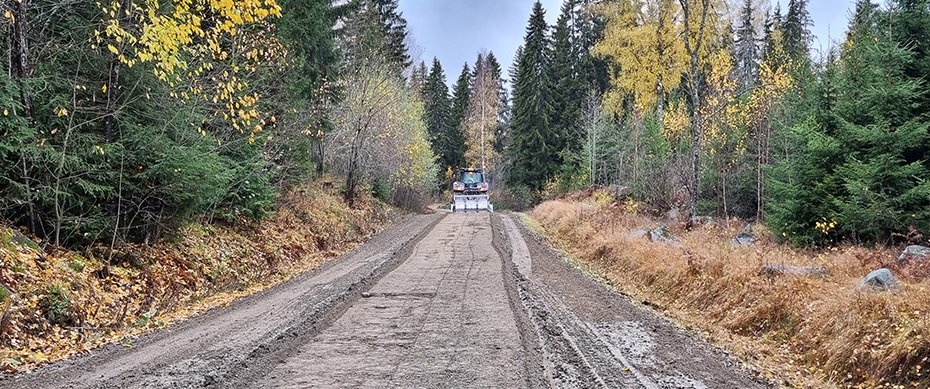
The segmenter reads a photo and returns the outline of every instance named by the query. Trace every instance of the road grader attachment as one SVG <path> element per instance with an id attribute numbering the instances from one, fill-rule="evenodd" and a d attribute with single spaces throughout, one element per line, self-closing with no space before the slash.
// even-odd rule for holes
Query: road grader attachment
<path id="1" fill-rule="evenodd" d="M 451 207 L 451 212 L 466 212 L 470 211 L 479 212 L 485 211 L 489 212 L 493 212 L 493 206 L 489 200 L 489 191 L 487 182 L 485 180 L 483 169 L 470 168 L 459 170 L 458 175 L 452 185 L 453 201 Z"/>

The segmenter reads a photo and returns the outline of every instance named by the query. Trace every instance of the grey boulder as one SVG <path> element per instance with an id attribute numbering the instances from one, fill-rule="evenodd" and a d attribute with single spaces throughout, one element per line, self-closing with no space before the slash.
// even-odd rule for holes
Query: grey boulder
<path id="1" fill-rule="evenodd" d="M 753 234 L 744 232 L 737 235 L 730 241 L 731 245 L 736 246 L 748 246 L 752 245 L 755 241 L 755 237 Z"/>
<path id="2" fill-rule="evenodd" d="M 899 288 L 899 284 L 897 280 L 888 268 L 881 268 L 870 273 L 864 278 L 860 284 L 859 289 L 871 289 L 877 291 L 886 291 Z"/>
<path id="3" fill-rule="evenodd" d="M 898 264 L 906 264 L 910 262 L 915 262 L 927 260 L 930 256 L 930 247 L 928 247 L 917 245 L 911 245 L 907 246 L 897 259 Z"/>
<path id="4" fill-rule="evenodd" d="M 653 242 L 666 243 L 677 243 L 681 241 L 669 231 L 668 227 L 663 225 L 658 227 L 654 229 L 649 232 L 649 237 Z"/>

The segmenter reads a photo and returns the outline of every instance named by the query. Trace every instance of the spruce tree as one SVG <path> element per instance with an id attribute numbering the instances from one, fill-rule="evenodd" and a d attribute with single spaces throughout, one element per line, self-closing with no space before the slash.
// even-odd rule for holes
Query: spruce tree
<path id="1" fill-rule="evenodd" d="M 890 27 L 896 42 L 909 48 L 914 56 L 905 66 L 904 73 L 908 78 L 915 79 L 930 77 L 930 0 L 897 0 L 890 3 L 891 6 L 898 10 Z M 915 114 L 930 112 L 930 93 L 921 97 L 917 103 L 919 107 L 915 107 Z"/>
<path id="2" fill-rule="evenodd" d="M 471 84 L 472 73 L 469 65 L 465 63 L 454 87 L 452 95 L 450 121 L 450 126 L 452 133 L 449 139 L 454 139 L 454 143 L 449 145 L 455 149 L 456 155 L 461 155 L 462 159 L 455 165 L 450 165 L 454 167 L 464 167 L 465 163 L 464 156 L 467 145 L 464 134 L 466 133 L 464 121 L 469 108 L 469 99 Z"/>
<path id="3" fill-rule="evenodd" d="M 924 232 L 930 230 L 930 172 L 926 157 L 930 150 L 930 121 L 925 113 L 915 109 L 927 94 L 924 77 L 912 78 L 907 73 L 916 55 L 914 47 L 897 39 L 889 22 L 898 23 L 903 19 L 899 9 L 882 10 L 869 1 L 858 1 L 839 60 L 830 59 L 825 69 L 816 78 L 817 89 L 804 91 L 813 99 L 808 105 L 808 119 L 793 128 L 792 156 L 778 164 L 772 184 L 770 223 L 772 229 L 796 243 L 807 244 L 830 240 L 885 241 L 897 233 L 906 234 L 910 227 Z"/>
<path id="4" fill-rule="evenodd" d="M 740 91 L 746 91 L 754 84 L 757 78 L 760 59 L 758 47 L 758 41 L 753 23 L 753 0 L 745 0 L 740 15 L 740 24 L 736 31 L 735 54 L 738 87 Z"/>
<path id="5" fill-rule="evenodd" d="M 278 35 L 289 50 L 293 52 L 299 71 L 299 76 L 291 80 L 292 86 L 303 99 L 312 100 L 326 81 L 336 79 L 340 56 L 332 32 L 336 22 L 333 10 L 329 0 L 279 0 L 278 3 L 282 11 L 282 16 L 277 21 Z"/>
<path id="6" fill-rule="evenodd" d="M 421 101 L 423 100 L 423 91 L 426 78 L 428 74 L 428 70 L 426 66 L 425 61 L 421 61 L 418 66 L 413 66 L 408 81 L 408 85 L 411 89 L 417 99 Z"/>
<path id="7" fill-rule="evenodd" d="M 603 34 L 607 21 L 604 15 L 596 11 L 594 5 L 598 2 L 594 0 L 581 0 L 579 6 L 575 9 L 574 27 L 577 37 L 577 51 L 579 55 L 578 66 L 578 77 L 580 84 L 581 94 L 578 101 L 584 100 L 591 91 L 600 96 L 609 88 L 610 79 L 609 72 L 609 66 L 607 60 L 591 54 L 592 50 L 597 42 L 603 39 Z"/>
<path id="8" fill-rule="evenodd" d="M 438 58 L 434 58 L 433 63 L 424 85 L 424 119 L 434 154 L 439 157 L 440 169 L 443 173 L 449 168 L 455 168 L 464 164 L 464 156 L 461 148 L 463 143 L 461 135 L 456 136 L 456 128 L 451 121 L 451 103 L 445 75 L 440 62 Z"/>
<path id="9" fill-rule="evenodd" d="M 494 151 L 499 154 L 503 153 L 507 137 L 511 111 L 510 106 L 509 93 L 505 85 L 506 81 L 503 75 L 501 66 L 493 52 L 489 52 L 486 58 L 487 64 L 490 68 L 493 78 L 499 86 L 498 95 L 498 111 L 497 124 L 495 128 L 495 136 Z"/>
<path id="10" fill-rule="evenodd" d="M 894 25 L 916 15 L 908 14 L 905 7 L 881 11 L 866 5 L 854 20 L 862 23 L 850 26 L 852 38 L 842 60 L 860 65 L 858 69 L 846 69 L 841 90 L 850 94 L 836 105 L 841 129 L 838 136 L 843 143 L 845 160 L 837 169 L 837 179 L 844 184 L 843 192 L 834 199 L 837 209 L 837 220 L 843 231 L 852 237 L 875 241 L 888 237 L 891 232 L 905 232 L 910 225 L 921 231 L 930 231 L 930 174 L 925 156 L 930 152 L 930 120 L 924 111 L 916 110 L 927 97 L 926 74 L 915 77 L 909 75 L 918 54 L 911 40 L 894 33 Z"/>
<path id="11" fill-rule="evenodd" d="M 814 25 L 807 9 L 808 0 L 789 0 L 789 8 L 783 24 L 784 47 L 789 59 L 793 61 L 798 65 L 809 62 L 809 53 L 812 36 L 809 29 Z"/>
<path id="12" fill-rule="evenodd" d="M 543 189 L 549 179 L 554 178 L 559 169 L 558 156 L 558 138 L 552 134 L 550 127 L 551 107 L 551 92 L 549 66 L 551 55 L 550 41 L 547 33 L 548 27 L 545 20 L 545 11 L 540 2 L 536 1 L 528 22 L 523 48 L 519 55 L 514 79 L 513 106 L 509 152 L 512 163 L 508 181 L 513 185 L 536 191 Z"/>
<path id="13" fill-rule="evenodd" d="M 407 23 L 398 9 L 398 0 L 352 0 L 345 5 L 349 9 L 342 20 L 346 25 L 343 39 L 343 43 L 346 49 L 350 64 L 356 66 L 365 62 L 376 61 L 382 62 L 393 66 L 399 75 L 411 65 L 411 59 L 406 45 L 407 29 Z"/>
<path id="14" fill-rule="evenodd" d="M 580 145 L 577 135 L 577 126 L 582 95 L 577 72 L 579 56 L 576 37 L 573 31 L 577 0 L 566 0 L 562 6 L 561 13 L 556 23 L 552 36 L 553 50 L 550 72 L 553 84 L 552 95 L 552 103 L 553 113 L 551 123 L 551 133 L 553 137 L 553 145 L 556 149 L 561 151 L 558 162 L 561 164 L 566 153 L 574 152 Z"/>

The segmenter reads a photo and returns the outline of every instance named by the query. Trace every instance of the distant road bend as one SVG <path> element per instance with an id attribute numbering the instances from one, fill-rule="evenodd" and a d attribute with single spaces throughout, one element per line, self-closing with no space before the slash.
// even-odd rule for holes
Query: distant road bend
<path id="1" fill-rule="evenodd" d="M 770 388 L 733 358 L 584 276 L 523 227 L 518 218 L 508 213 L 437 213 L 409 218 L 375 237 L 370 242 L 308 273 L 260 293 L 136 339 L 131 349 L 116 344 L 18 376 L 0 378 L 0 387 L 23 388 L 396 388 Z"/>

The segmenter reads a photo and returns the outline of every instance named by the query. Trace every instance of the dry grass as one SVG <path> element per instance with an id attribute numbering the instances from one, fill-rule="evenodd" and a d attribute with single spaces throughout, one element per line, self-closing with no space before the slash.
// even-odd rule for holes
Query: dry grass
<path id="1" fill-rule="evenodd" d="M 753 363 L 767 375 L 789 386 L 810 387 L 930 387 L 930 379 L 925 372 L 930 354 L 930 283 L 921 269 L 891 267 L 904 286 L 895 292 L 881 293 L 857 290 L 860 279 L 870 271 L 893 263 L 900 249 L 845 246 L 819 251 L 797 250 L 773 242 L 764 230 L 754 246 L 733 247 L 729 240 L 744 229 L 737 221 L 727 225 L 706 225 L 687 232 L 680 226 L 668 226 L 682 241 L 676 246 L 626 236 L 632 230 L 654 228 L 661 223 L 635 213 L 635 204 L 609 203 L 595 194 L 592 198 L 550 201 L 538 206 L 530 215 L 539 222 L 549 240 L 627 292 L 657 307 L 686 326 L 696 328 L 732 352 Z M 827 277 L 791 276 L 766 277 L 759 272 L 764 265 L 822 266 L 830 270 Z"/>
<path id="2" fill-rule="evenodd" d="M 176 241 L 158 243 L 152 246 L 127 246 L 120 249 L 111 264 L 105 247 L 90 248 L 84 252 L 65 251 L 45 252 L 10 242 L 11 229 L 0 228 L 0 258 L 0 283 L 16 294 L 14 298 L 0 302 L 0 308 L 10 302 L 0 329 L 0 371 L 13 372 L 67 357 L 112 341 L 131 346 L 133 336 L 214 307 L 225 305 L 239 297 L 271 286 L 313 268 L 360 243 L 390 223 L 389 210 L 367 198 L 358 201 L 355 209 L 349 209 L 334 189 L 312 184 L 283 196 L 275 216 L 258 225 L 241 224 L 236 226 L 194 224 L 187 227 Z M 50 318 L 51 305 L 61 315 Z"/>

